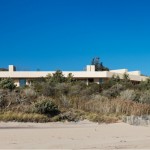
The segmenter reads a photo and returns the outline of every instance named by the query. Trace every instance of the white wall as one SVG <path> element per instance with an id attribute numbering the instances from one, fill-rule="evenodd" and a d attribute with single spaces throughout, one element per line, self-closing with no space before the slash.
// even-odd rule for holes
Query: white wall
<path id="1" fill-rule="evenodd" d="M 127 69 L 123 69 L 107 71 L 95 71 L 95 66 L 91 65 L 88 65 L 87 67 L 87 71 L 63 71 L 64 76 L 67 77 L 69 73 L 72 73 L 73 77 L 79 79 L 84 79 L 93 78 L 94 80 L 94 82 L 99 83 L 99 79 L 101 78 L 108 79 L 106 78 L 110 78 L 114 75 L 118 75 L 121 79 L 123 78 L 123 74 L 125 73 L 129 74 L 129 78 L 134 81 L 143 81 L 147 79 L 147 77 L 141 76 L 139 71 L 128 72 L 128 70 Z M 54 71 L 15 71 L 15 67 L 12 65 L 9 66 L 9 71 L 0 71 L 0 78 L 14 78 L 16 82 L 17 86 L 19 83 L 19 79 L 17 82 L 17 79 L 22 78 L 28 79 L 32 79 L 36 78 L 45 77 L 49 74 L 51 74 L 51 75 L 56 72 Z"/>

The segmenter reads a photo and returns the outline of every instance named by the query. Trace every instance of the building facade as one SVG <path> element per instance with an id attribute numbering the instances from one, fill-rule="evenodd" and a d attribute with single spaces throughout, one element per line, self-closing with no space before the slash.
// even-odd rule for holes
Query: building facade
<path id="1" fill-rule="evenodd" d="M 110 79 L 113 75 L 118 76 L 122 79 L 124 74 L 128 74 L 131 81 L 136 82 L 144 81 L 148 78 L 146 77 L 141 75 L 140 71 L 133 71 L 129 72 L 127 69 L 123 69 L 106 71 L 95 71 L 95 66 L 93 65 L 87 65 L 85 71 L 64 71 L 62 72 L 65 77 L 67 77 L 69 73 L 71 73 L 75 79 L 79 80 L 83 80 L 88 84 L 89 82 L 93 82 L 98 84 L 106 81 Z M 17 86 L 19 86 L 30 85 L 32 79 L 37 79 L 42 77 L 46 77 L 49 74 L 54 75 L 52 74 L 56 72 L 54 71 L 16 71 L 16 70 L 15 66 L 11 65 L 9 65 L 9 67 L 8 71 L 0 71 L 0 78 L 12 78 Z"/>

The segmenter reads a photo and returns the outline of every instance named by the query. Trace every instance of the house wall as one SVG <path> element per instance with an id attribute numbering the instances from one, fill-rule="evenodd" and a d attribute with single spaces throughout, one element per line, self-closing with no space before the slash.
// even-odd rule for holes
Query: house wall
<path id="1" fill-rule="evenodd" d="M 19 87 L 19 79 L 14 79 L 14 82 L 17 87 Z"/>
<path id="2" fill-rule="evenodd" d="M 84 80 L 88 83 L 89 82 L 88 79 L 93 79 L 94 82 L 99 84 L 100 80 L 100 79 L 107 80 L 113 76 L 113 75 L 117 75 L 118 76 L 122 79 L 125 72 L 126 73 L 129 75 L 130 80 L 137 82 L 144 81 L 148 78 L 144 76 L 141 76 L 139 71 L 128 72 L 128 70 L 127 69 L 123 69 L 107 71 L 95 71 L 95 66 L 91 65 L 88 65 L 86 69 L 86 71 L 63 71 L 64 76 L 67 77 L 69 73 L 73 73 L 72 74 L 75 79 Z M 56 72 L 54 71 L 15 71 L 15 67 L 12 65 L 9 66 L 9 71 L 1 71 L 0 74 L 0 78 L 13 78 L 16 85 L 19 86 L 19 80 L 22 79 L 26 79 L 26 84 L 28 85 L 32 84 L 30 82 L 31 79 L 35 79 L 43 77 L 45 77 L 49 74 L 54 75 L 52 74 Z"/>

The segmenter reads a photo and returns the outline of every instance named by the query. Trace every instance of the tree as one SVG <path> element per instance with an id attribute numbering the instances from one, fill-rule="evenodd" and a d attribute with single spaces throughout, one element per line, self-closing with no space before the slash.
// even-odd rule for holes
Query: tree
<path id="1" fill-rule="evenodd" d="M 112 86 L 118 83 L 120 83 L 121 80 L 119 76 L 118 75 L 114 75 L 110 78 L 109 82 L 111 85 Z"/>
<path id="2" fill-rule="evenodd" d="M 3 78 L 5 79 L 1 79 L 0 82 L 0 88 L 4 89 L 8 89 L 12 90 L 15 89 L 16 85 L 15 85 L 13 80 L 10 78 Z"/>
<path id="3" fill-rule="evenodd" d="M 125 73 L 123 75 L 123 79 L 121 80 L 121 84 L 127 88 L 133 88 L 133 84 L 131 80 L 130 79 L 129 74 Z"/>
<path id="4" fill-rule="evenodd" d="M 75 79 L 73 77 L 72 73 L 69 73 L 66 79 L 67 82 L 70 83 L 75 81 Z"/>
<path id="5" fill-rule="evenodd" d="M 109 68 L 105 67 L 101 61 L 100 63 L 100 58 L 98 57 L 96 57 L 92 59 L 91 65 L 95 65 L 95 71 L 109 71 Z"/>
<path id="6" fill-rule="evenodd" d="M 46 78 L 47 82 L 52 83 L 61 83 L 66 81 L 66 79 L 63 74 L 61 70 L 58 70 L 54 73 L 52 74 L 54 75 L 48 74 Z"/>

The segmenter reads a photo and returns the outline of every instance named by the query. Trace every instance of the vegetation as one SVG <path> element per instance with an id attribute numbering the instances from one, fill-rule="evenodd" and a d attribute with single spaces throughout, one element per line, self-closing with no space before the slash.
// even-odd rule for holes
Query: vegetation
<path id="1" fill-rule="evenodd" d="M 8 69 L 4 68 L 0 68 L 0 71 L 8 71 Z"/>
<path id="2" fill-rule="evenodd" d="M 95 71 L 109 71 L 109 68 L 104 66 L 102 62 L 100 62 L 100 58 L 98 57 L 96 57 L 92 59 L 91 65 L 95 65 Z"/>
<path id="3" fill-rule="evenodd" d="M 55 116 L 55 115 L 59 114 L 59 112 L 58 107 L 54 104 L 52 100 L 48 99 L 43 99 L 45 100 L 36 101 L 38 102 L 34 103 L 34 107 L 32 108 L 34 108 L 34 112 L 37 113 L 42 114 L 46 114 L 51 116 Z"/>
<path id="4" fill-rule="evenodd" d="M 0 82 L 0 88 L 13 90 L 16 86 L 14 84 L 13 80 L 11 78 L 7 78 L 5 79 L 1 79 Z"/>
<path id="5" fill-rule="evenodd" d="M 0 114 L 0 120 L 3 121 L 12 121 L 27 122 L 46 122 L 51 121 L 50 118 L 47 117 L 43 115 L 31 113 L 33 114 L 29 113 L 31 114 L 26 113 L 18 112 L 7 111 L 9 112 L 1 113 Z"/>
<path id="6" fill-rule="evenodd" d="M 88 119 L 92 121 L 109 123 L 112 122 L 116 122 L 124 116 L 137 115 L 146 115 L 150 114 L 150 79 L 149 79 L 138 84 L 131 82 L 127 74 L 124 75 L 124 79 L 122 80 L 117 76 L 113 76 L 110 80 L 99 85 L 91 82 L 88 86 L 84 81 L 75 81 L 70 73 L 67 78 L 64 77 L 61 71 L 57 71 L 52 75 L 47 75 L 47 77 L 32 81 L 32 86 L 28 87 L 21 88 L 15 86 L 12 79 L 0 79 L 0 120 L 7 121 L 39 122 L 56 121 L 62 121 L 66 120 L 71 121 L 76 121 L 84 119 Z"/>

